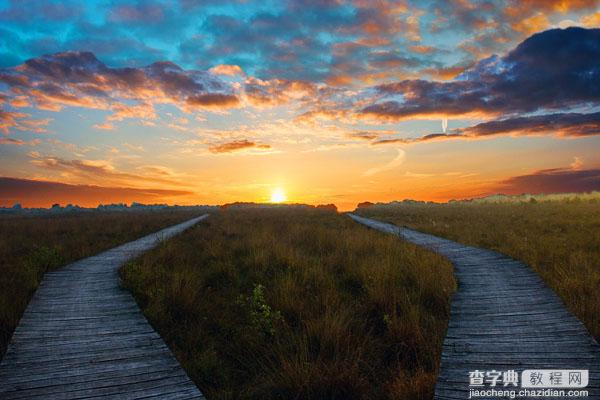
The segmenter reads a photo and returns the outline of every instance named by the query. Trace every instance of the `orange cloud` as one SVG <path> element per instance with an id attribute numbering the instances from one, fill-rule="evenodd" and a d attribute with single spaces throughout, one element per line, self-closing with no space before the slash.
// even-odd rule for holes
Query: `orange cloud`
<path id="1" fill-rule="evenodd" d="M 227 108 L 236 107 L 239 103 L 239 99 L 234 95 L 222 94 L 217 93 L 213 94 L 204 94 L 195 96 L 191 96 L 187 98 L 187 103 L 192 106 L 210 107 Z"/>
<path id="2" fill-rule="evenodd" d="M 46 131 L 45 127 L 46 127 L 52 119 L 26 119 L 30 117 L 29 114 L 17 112 L 0 110 L 0 133 L 9 134 L 10 130 L 14 129 L 22 131 L 28 131 L 38 133 L 42 133 Z"/>
<path id="3" fill-rule="evenodd" d="M 17 119 L 24 118 L 28 116 L 28 114 L 13 112 L 6 111 L 0 110 L 0 132 L 8 135 L 10 128 L 17 126 L 18 124 Z"/>
<path id="4" fill-rule="evenodd" d="M 17 108 L 29 107 L 31 104 L 27 98 L 26 96 L 17 96 L 10 101 L 10 106 Z"/>
<path id="5" fill-rule="evenodd" d="M 542 31 L 548 28 L 551 24 L 548 18 L 545 14 L 541 13 L 537 13 L 531 17 L 519 20 L 512 24 L 512 28 L 526 35 L 530 35 L 534 33 Z"/>
<path id="6" fill-rule="evenodd" d="M 98 124 L 97 127 L 108 127 L 107 123 L 128 118 L 137 118 L 144 121 L 156 119 L 154 106 L 161 103 L 172 104 L 187 112 L 191 105 L 210 108 L 228 108 L 237 106 L 239 102 L 234 86 L 222 80 L 215 74 L 191 70 L 184 70 L 172 62 L 158 62 L 142 68 L 110 68 L 97 59 L 91 52 L 64 52 L 31 59 L 19 66 L 7 69 L 0 76 L 0 80 L 11 88 L 10 94 L 2 98 L 2 102 L 8 100 L 14 108 L 34 104 L 40 109 L 58 112 L 65 106 L 114 111 L 104 124 Z M 236 73 L 236 66 L 220 66 L 214 70 L 220 73 Z M 4 131 L 15 125 L 6 115 L 1 118 L 5 122 L 0 129 Z"/>
<path id="7" fill-rule="evenodd" d="M 281 79 L 263 80 L 251 77 L 246 80 L 244 87 L 246 96 L 251 104 L 257 106 L 275 106 L 284 104 L 294 100 L 302 101 L 313 100 L 317 93 L 317 86 L 312 83 L 301 81 L 294 81 Z"/>
<path id="8" fill-rule="evenodd" d="M 435 52 L 435 48 L 431 46 L 421 45 L 414 45 L 409 47 L 409 49 L 413 52 L 421 54 L 430 54 L 434 52 Z"/>
<path id="9" fill-rule="evenodd" d="M 600 26 L 600 12 L 596 12 L 596 13 L 589 15 L 584 16 L 581 18 L 581 22 L 584 26 L 588 27 L 593 28 Z"/>
<path id="10" fill-rule="evenodd" d="M 230 142 L 219 144 L 213 145 L 209 147 L 209 151 L 216 154 L 223 153 L 229 153 L 252 148 L 265 149 L 269 149 L 272 147 L 267 144 L 260 144 L 252 142 L 245 139 L 243 140 L 238 140 Z"/>
<path id="11" fill-rule="evenodd" d="M 349 86 L 354 81 L 356 77 L 351 75 L 341 74 L 337 74 L 331 76 L 327 78 L 327 84 L 334 86 Z"/>
<path id="12" fill-rule="evenodd" d="M 109 121 L 120 121 L 124 119 L 130 119 L 137 118 L 143 120 L 149 120 L 156 119 L 156 115 L 154 107 L 151 103 L 147 102 L 142 102 L 135 105 L 126 105 L 122 103 L 117 103 L 112 106 L 113 114 L 106 119 Z"/>
<path id="13" fill-rule="evenodd" d="M 558 12 L 563 14 L 572 11 L 577 11 L 596 8 L 600 2 L 597 0 L 519 0 L 517 1 L 513 1 L 511 5 L 505 8 L 506 14 L 513 17 L 519 17 L 534 10 L 541 12 Z"/>
<path id="14" fill-rule="evenodd" d="M 99 123 L 101 124 L 97 124 L 93 125 L 94 128 L 104 130 L 114 130 L 115 128 L 113 124 L 111 123 Z"/>
<path id="15" fill-rule="evenodd" d="M 231 76 L 244 76 L 245 74 L 241 67 L 237 65 L 233 65 L 221 64 L 211 68 L 209 71 L 214 74 L 220 75 Z"/>
<path id="16" fill-rule="evenodd" d="M 455 78 L 471 66 L 466 66 L 458 65 L 456 66 L 445 67 L 439 68 L 428 68 L 423 70 L 422 72 L 436 79 L 447 80 L 451 80 Z"/>

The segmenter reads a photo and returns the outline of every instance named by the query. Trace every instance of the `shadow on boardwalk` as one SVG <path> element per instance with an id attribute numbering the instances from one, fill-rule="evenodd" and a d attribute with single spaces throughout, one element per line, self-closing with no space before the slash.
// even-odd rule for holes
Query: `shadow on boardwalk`
<path id="1" fill-rule="evenodd" d="M 105 399 L 134 399 L 145 398 L 168 399 L 202 399 L 202 395 L 186 374 L 160 337 L 147 322 L 131 295 L 119 286 L 118 268 L 127 261 L 154 247 L 162 240 L 172 237 L 209 216 L 203 215 L 69 265 L 57 271 L 46 274 L 20 321 L 0 367 L 0 399 L 81 399 L 95 397 Z"/>
<path id="2" fill-rule="evenodd" d="M 569 312 L 555 293 L 526 265 L 494 251 L 470 247 L 442 238 L 351 214 L 348 215 L 355 221 L 377 230 L 399 236 L 407 241 L 430 249 L 446 257 L 453 263 L 458 283 L 458 289 L 451 303 L 451 314 L 442 354 L 441 367 L 435 391 L 435 400 L 469 399 L 469 371 L 501 371 L 514 370 L 518 372 L 529 369 L 588 369 L 590 374 L 588 387 L 589 399 L 600 399 L 600 347 L 589 334 L 581 322 Z M 495 389 L 506 389 L 501 382 Z M 487 398 L 509 398 L 488 396 Z M 488 383 L 484 389 L 491 389 Z"/>

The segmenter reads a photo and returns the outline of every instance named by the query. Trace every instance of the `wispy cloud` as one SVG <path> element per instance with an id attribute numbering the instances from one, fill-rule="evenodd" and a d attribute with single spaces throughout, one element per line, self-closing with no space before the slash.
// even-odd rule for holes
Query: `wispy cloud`
<path id="1" fill-rule="evenodd" d="M 25 141 L 20 139 L 12 138 L 10 137 L 0 136 L 0 144 L 3 145 L 12 145 L 21 146 L 26 145 L 33 146 L 37 145 L 41 143 L 41 139 L 33 139 L 29 141 Z"/>
<path id="2" fill-rule="evenodd" d="M 216 154 L 236 152 L 249 149 L 253 149 L 266 150 L 271 149 L 271 146 L 267 144 L 260 144 L 244 139 L 242 140 L 237 140 L 218 144 L 214 144 L 209 147 L 209 151 Z"/>
<path id="3" fill-rule="evenodd" d="M 406 154 L 404 150 L 400 149 L 395 149 L 397 153 L 393 159 L 386 163 L 382 165 L 371 168 L 367 170 L 363 173 L 363 176 L 370 176 L 386 171 L 392 170 L 400 166 L 404 162 Z"/>
<path id="4" fill-rule="evenodd" d="M 82 182 L 93 183 L 101 185 L 107 185 L 139 187 L 144 185 L 161 186 L 167 185 L 172 186 L 187 186 L 176 177 L 164 173 L 169 170 L 163 170 L 159 173 L 153 173 L 156 169 L 143 171 L 145 174 L 139 174 L 121 171 L 113 166 L 109 160 L 67 159 L 55 156 L 42 155 L 38 152 L 30 152 L 30 163 L 35 166 L 41 168 L 45 173 L 54 172 L 58 172 L 65 179 L 71 182 Z"/>

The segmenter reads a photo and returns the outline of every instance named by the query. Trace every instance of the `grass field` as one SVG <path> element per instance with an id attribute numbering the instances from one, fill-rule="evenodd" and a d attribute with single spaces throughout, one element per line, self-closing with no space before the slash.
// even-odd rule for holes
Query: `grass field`
<path id="1" fill-rule="evenodd" d="M 52 270 L 76 260 L 89 256 L 198 215 L 198 212 L 180 211 L 172 211 L 100 212 L 92 211 L 67 213 L 55 215 L 49 214 L 33 216 L 9 215 L 0 217 L 0 359 L 5 353 L 7 344 L 29 301 L 45 272 Z"/>
<path id="2" fill-rule="evenodd" d="M 416 204 L 398 203 L 387 205 L 379 205 L 358 209 L 358 214 L 416 229 L 467 244 L 496 250 L 524 262 L 538 272 L 542 278 L 563 300 L 571 311 L 581 319 L 595 339 L 600 341 L 600 296 L 598 290 L 600 286 L 600 200 L 593 196 L 570 198 L 563 196 L 560 200 L 544 201 L 544 197 L 526 202 L 507 201 L 500 203 L 482 201 L 474 203 L 462 202 L 443 204 Z"/>
<path id="3" fill-rule="evenodd" d="M 437 255 L 358 225 L 345 216 L 330 211 L 282 208 L 261 210 L 225 210 L 123 267 L 121 271 L 124 286 L 131 290 L 148 319 L 170 346 L 190 376 L 210 399 L 431 399 L 449 314 L 449 299 L 455 287 L 451 265 Z"/>

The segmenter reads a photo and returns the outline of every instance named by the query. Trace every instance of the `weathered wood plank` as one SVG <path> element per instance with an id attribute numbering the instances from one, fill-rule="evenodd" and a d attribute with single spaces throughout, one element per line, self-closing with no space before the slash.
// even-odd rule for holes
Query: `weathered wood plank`
<path id="1" fill-rule="evenodd" d="M 524 264 L 494 251 L 465 246 L 442 238 L 355 215 L 349 214 L 354 221 L 383 232 L 396 235 L 405 240 L 437 252 L 452 262 L 458 283 L 458 289 L 452 300 L 450 320 L 442 352 L 440 371 L 435 390 L 435 400 L 456 400 L 469 398 L 469 371 L 507 370 L 512 369 L 518 372 L 527 369 L 588 369 L 590 374 L 588 387 L 589 399 L 600 399 L 600 347 L 578 319 L 568 311 L 558 296 L 548 288 L 538 275 Z"/>
<path id="2" fill-rule="evenodd" d="M 152 398 L 159 399 L 203 399 L 202 394 L 190 380 L 160 337 L 147 322 L 129 293 L 119 287 L 118 267 L 155 246 L 161 241 L 180 233 L 209 216 L 204 215 L 69 265 L 57 271 L 48 273 L 38 288 L 14 334 L 5 356 L 0 365 L 0 399 L 92 399 L 96 398 L 133 399 Z"/>

